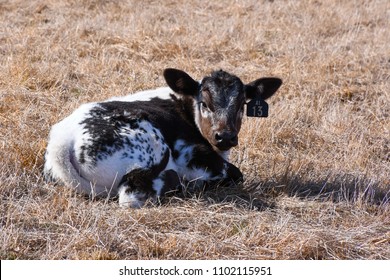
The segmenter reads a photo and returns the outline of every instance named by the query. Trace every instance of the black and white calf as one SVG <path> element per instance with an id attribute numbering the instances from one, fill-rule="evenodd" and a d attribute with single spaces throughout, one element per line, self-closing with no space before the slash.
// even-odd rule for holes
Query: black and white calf
<path id="1" fill-rule="evenodd" d="M 169 87 L 146 91 L 97 103 L 84 104 L 65 119 L 53 126 L 50 135 L 45 158 L 44 172 L 47 177 L 64 183 L 83 193 L 95 196 L 119 196 L 120 205 L 132 207 L 142 207 L 147 198 L 155 199 L 169 191 L 178 189 L 182 183 L 198 180 L 204 182 L 227 180 L 238 181 L 242 179 L 242 174 L 238 168 L 228 162 L 228 150 L 238 144 L 238 138 L 246 102 L 254 98 L 266 99 L 274 94 L 283 82 L 277 78 L 262 78 L 246 85 L 237 77 L 221 70 L 203 78 L 201 82 L 197 82 L 186 73 L 175 69 L 165 69 L 164 76 Z"/>

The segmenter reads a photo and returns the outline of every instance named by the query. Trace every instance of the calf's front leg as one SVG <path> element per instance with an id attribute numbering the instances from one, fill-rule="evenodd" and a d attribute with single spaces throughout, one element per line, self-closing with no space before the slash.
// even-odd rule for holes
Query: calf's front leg
<path id="1" fill-rule="evenodd" d="M 167 170 L 163 171 L 155 178 L 149 169 L 135 169 L 125 176 L 119 188 L 119 205 L 123 207 L 138 208 L 142 207 L 149 198 L 154 202 L 158 201 L 160 197 L 170 192 L 177 191 L 181 186 L 178 174 L 173 170 Z"/>

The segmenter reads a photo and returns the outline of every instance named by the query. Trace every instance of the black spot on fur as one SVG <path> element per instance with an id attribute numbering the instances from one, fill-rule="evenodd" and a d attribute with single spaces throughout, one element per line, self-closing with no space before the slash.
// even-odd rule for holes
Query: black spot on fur
<path id="1" fill-rule="evenodd" d="M 93 164 L 96 164 L 97 160 L 103 160 L 112 155 L 116 152 L 126 147 L 130 149 L 133 145 L 127 137 L 120 136 L 120 132 L 127 129 L 139 129 L 139 120 L 131 115 L 127 116 L 122 108 L 113 108 L 111 103 L 102 103 L 90 110 L 89 116 L 80 123 L 85 129 L 84 134 L 88 134 L 91 136 L 88 142 L 80 147 L 81 151 L 79 155 L 79 159 L 80 163 L 86 163 L 86 157 L 91 159 Z"/>
<path id="2" fill-rule="evenodd" d="M 133 170 L 124 176 L 121 181 L 119 185 L 124 185 L 128 187 L 127 192 L 139 191 L 145 193 L 149 195 L 155 193 L 152 187 L 153 185 L 153 180 L 157 178 L 159 175 L 165 168 L 168 163 L 169 159 L 169 152 L 167 149 L 160 163 L 153 165 L 148 168 L 140 168 Z"/>
<path id="3" fill-rule="evenodd" d="M 175 192 L 180 189 L 181 184 L 179 176 L 176 171 L 172 170 L 165 170 L 160 176 L 161 180 L 164 182 L 163 190 L 162 188 L 161 195 L 164 195 L 168 193 L 172 193 Z"/>

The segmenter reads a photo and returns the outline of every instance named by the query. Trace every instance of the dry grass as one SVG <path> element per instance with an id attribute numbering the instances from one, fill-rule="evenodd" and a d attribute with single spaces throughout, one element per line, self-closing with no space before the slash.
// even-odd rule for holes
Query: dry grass
<path id="1" fill-rule="evenodd" d="M 0 258 L 5 259 L 246 259 L 390 259 L 390 211 L 389 203 L 390 169 L 390 22 L 390 2 L 386 0 L 314 1 L 277 0 L 273 1 L 163 1 L 111 1 L 107 0 L 67 1 L 4 1 L 0 2 L 0 225 Z M 232 161 L 244 171 L 246 182 L 237 188 L 221 188 L 169 198 L 163 205 L 136 210 L 122 209 L 113 201 L 91 201 L 65 188 L 45 183 L 41 175 L 45 145 L 50 127 L 82 103 L 164 85 L 161 73 L 165 67 L 182 68 L 198 78 L 214 69 L 222 68 L 238 75 L 248 82 L 261 76 L 274 75 L 283 78 L 284 84 L 277 96 L 270 100 L 270 118 L 260 120 L 246 119 L 238 146 L 232 153 Z"/>

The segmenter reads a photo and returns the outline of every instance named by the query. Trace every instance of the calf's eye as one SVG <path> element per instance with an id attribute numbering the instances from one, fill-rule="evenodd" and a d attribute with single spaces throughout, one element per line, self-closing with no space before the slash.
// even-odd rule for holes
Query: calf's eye
<path id="1" fill-rule="evenodd" d="M 206 103 L 204 102 L 200 102 L 202 108 L 204 109 L 208 109 L 208 107 Z"/>

